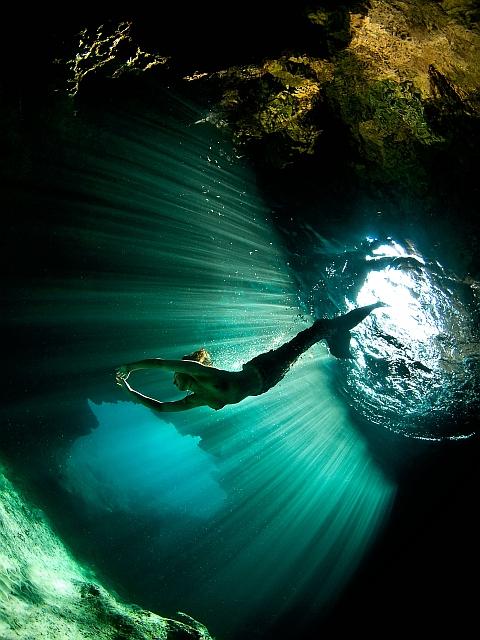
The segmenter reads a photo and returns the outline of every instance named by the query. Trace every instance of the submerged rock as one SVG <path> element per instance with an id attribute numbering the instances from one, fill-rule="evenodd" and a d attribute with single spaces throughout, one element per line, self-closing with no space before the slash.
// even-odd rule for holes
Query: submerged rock
<path id="1" fill-rule="evenodd" d="M 107 25 L 101 25 L 95 30 L 83 29 L 79 35 L 78 47 L 72 59 L 65 61 L 69 70 L 68 77 L 69 93 L 73 96 L 79 95 L 80 91 L 84 92 L 97 90 L 102 82 L 132 76 L 163 71 L 168 67 L 169 58 L 144 51 L 137 44 L 131 34 L 131 22 L 122 22 L 115 26 Z"/>
<path id="2" fill-rule="evenodd" d="M 282 45 L 275 38 L 278 22 L 286 18 L 272 8 L 262 19 L 271 19 L 272 31 L 263 57 L 256 42 L 256 59 L 245 64 L 229 64 L 231 55 L 218 55 L 213 71 L 211 58 L 196 48 L 189 58 L 178 50 L 159 33 L 156 46 L 158 53 L 146 53 L 141 47 L 153 45 L 151 29 L 140 16 L 132 36 L 130 22 L 82 33 L 76 53 L 69 62 L 71 92 L 80 97 L 92 91 L 88 81 L 95 79 L 95 94 L 100 95 L 102 80 L 111 88 L 111 80 L 137 76 L 165 83 L 186 81 L 198 83 L 212 96 L 210 120 L 217 125 L 228 126 L 240 151 L 252 155 L 260 166 L 282 169 L 310 157 L 324 167 L 333 164 L 350 167 L 357 179 L 377 185 L 399 184 L 417 193 L 424 193 L 433 172 L 448 174 L 443 157 L 454 150 L 470 162 L 473 151 L 467 146 L 459 150 L 458 137 L 477 133 L 480 114 L 480 17 L 476 2 L 456 0 L 434 1 L 361 0 L 343 3 L 321 2 L 291 10 L 299 36 Z M 236 59 L 242 58 L 243 41 L 238 43 Z M 245 49 L 245 61 L 252 58 Z M 185 27 L 173 24 L 172 29 Z M 271 56 L 272 48 L 279 53 Z"/>
<path id="3" fill-rule="evenodd" d="M 294 52 L 247 67 L 230 68 L 211 75 L 224 89 L 218 106 L 232 127 L 236 141 L 254 146 L 258 160 L 259 141 L 263 141 L 264 158 L 270 163 L 273 155 L 278 166 L 284 166 L 302 154 L 323 154 L 322 133 L 340 128 L 347 132 L 349 144 L 346 148 L 360 178 L 387 183 L 400 182 L 414 188 L 421 188 L 426 178 L 426 156 L 446 150 L 455 130 L 445 119 L 477 120 L 480 116 L 480 32 L 474 10 L 461 10 L 460 3 L 449 3 L 372 0 L 367 7 L 359 3 L 351 9 L 322 7 L 306 12 L 306 16 L 318 29 L 318 51 L 327 52 L 320 58 L 312 49 Z"/>
<path id="4" fill-rule="evenodd" d="M 4 475 L 0 473 L 0 537 L 2 544 L 0 551 L 0 637 L 4 640 L 53 640 L 61 638 L 84 640 L 170 640 L 207 640 L 211 638 L 206 628 L 185 614 L 179 614 L 185 621 L 177 621 L 165 618 L 136 606 L 123 603 L 100 584 L 91 570 L 82 566 L 72 557 L 53 531 L 41 511 L 36 510 L 23 499 Z"/>

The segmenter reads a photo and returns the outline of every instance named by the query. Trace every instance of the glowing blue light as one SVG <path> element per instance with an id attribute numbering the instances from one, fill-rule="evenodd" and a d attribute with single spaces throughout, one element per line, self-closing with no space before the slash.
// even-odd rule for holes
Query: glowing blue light
<path id="1" fill-rule="evenodd" d="M 144 407 L 127 402 L 117 404 L 105 403 L 99 405 L 89 404 L 99 422 L 98 428 L 76 441 L 71 449 L 66 466 L 66 474 L 71 490 L 79 494 L 98 509 L 115 509 L 136 514 L 147 514 L 152 517 L 179 512 L 194 518 L 209 518 L 222 507 L 226 497 L 216 478 L 218 471 L 212 456 L 199 448 L 200 437 L 181 436 L 167 420 L 162 420 Z"/>

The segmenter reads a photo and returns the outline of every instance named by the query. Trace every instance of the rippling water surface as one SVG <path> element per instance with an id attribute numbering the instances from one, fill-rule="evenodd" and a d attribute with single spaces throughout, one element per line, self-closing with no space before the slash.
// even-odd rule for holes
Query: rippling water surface
<path id="1" fill-rule="evenodd" d="M 471 279 L 461 279 L 432 256 L 421 255 L 412 242 L 404 239 L 386 237 L 382 239 L 366 238 L 355 246 L 330 245 L 322 256 L 320 268 L 321 278 L 311 293 L 310 302 L 321 314 L 322 304 L 334 304 L 343 311 L 380 300 L 386 304 L 354 329 L 352 344 L 353 359 L 344 363 L 338 375 L 346 400 L 360 417 L 381 428 L 386 428 L 410 437 L 433 439 L 470 437 L 475 431 L 474 417 L 479 406 L 478 390 L 480 353 L 478 340 L 479 284 Z"/>

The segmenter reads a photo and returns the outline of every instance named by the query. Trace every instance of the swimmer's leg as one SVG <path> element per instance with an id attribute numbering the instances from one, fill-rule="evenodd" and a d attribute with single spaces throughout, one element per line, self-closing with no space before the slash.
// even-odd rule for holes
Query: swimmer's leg
<path id="1" fill-rule="evenodd" d="M 350 358 L 349 344 L 351 336 L 349 330 L 358 324 L 369 315 L 369 313 L 380 306 L 385 306 L 381 303 L 376 303 L 365 307 L 361 307 L 334 319 L 318 319 L 308 328 L 300 332 L 292 339 L 278 348 L 255 357 L 248 364 L 255 366 L 260 373 L 264 383 L 262 389 L 263 393 L 277 384 L 301 355 L 320 340 L 325 339 L 332 355 L 338 358 Z"/>
<path id="2" fill-rule="evenodd" d="M 243 366 L 253 365 L 260 374 L 263 381 L 261 392 L 262 394 L 277 384 L 283 377 L 300 356 L 312 346 L 332 333 L 331 321 L 327 320 L 317 320 L 313 325 L 302 331 L 289 341 L 281 346 L 266 353 L 260 354 Z"/>
<path id="3" fill-rule="evenodd" d="M 312 326 L 300 332 L 290 341 L 270 353 L 289 366 L 294 363 L 299 356 L 320 340 L 325 339 L 332 354 L 339 358 L 350 358 L 349 345 L 351 336 L 349 331 L 362 321 L 375 309 L 384 305 L 381 301 L 373 304 L 357 308 L 345 314 L 332 319 L 317 319 Z"/>

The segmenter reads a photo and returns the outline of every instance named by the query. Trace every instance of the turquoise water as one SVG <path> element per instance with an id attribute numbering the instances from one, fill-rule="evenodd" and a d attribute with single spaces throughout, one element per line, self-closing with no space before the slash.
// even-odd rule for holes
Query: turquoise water
<path id="1" fill-rule="evenodd" d="M 341 593 L 386 525 L 397 491 L 396 475 L 384 460 L 400 459 L 413 440 L 434 441 L 472 436 L 464 417 L 476 409 L 475 288 L 457 278 L 453 269 L 417 247 L 416 239 L 354 225 L 331 241 L 321 227 L 301 226 L 295 254 L 245 159 L 237 156 L 221 132 L 208 124 L 208 111 L 167 96 L 164 114 L 115 113 L 98 120 L 73 120 L 63 133 L 62 157 L 48 154 L 23 202 L 26 209 L 41 208 L 56 224 L 50 229 L 35 229 L 42 258 L 28 268 L 14 319 L 26 347 L 34 345 L 24 362 L 31 376 L 27 417 L 20 399 L 12 401 L 12 431 L 27 424 L 24 467 L 30 470 L 71 548 L 126 599 L 168 617 L 180 609 L 202 621 L 217 638 L 262 637 L 291 610 L 299 611 L 297 624 L 327 610 Z M 115 366 L 146 357 L 177 358 L 203 345 L 219 366 L 236 371 L 247 360 L 282 343 L 307 326 L 316 315 L 329 316 L 379 299 L 388 304 L 354 331 L 354 361 L 335 362 L 322 343 L 311 348 L 273 390 L 217 412 L 203 407 L 190 412 L 159 417 L 131 402 L 114 383 Z M 148 371 L 134 375 L 142 391 L 165 401 L 180 397 L 169 376 Z M 45 454 L 40 461 L 34 448 L 40 440 Z M 384 458 L 378 454 L 378 433 L 382 433 Z"/>

